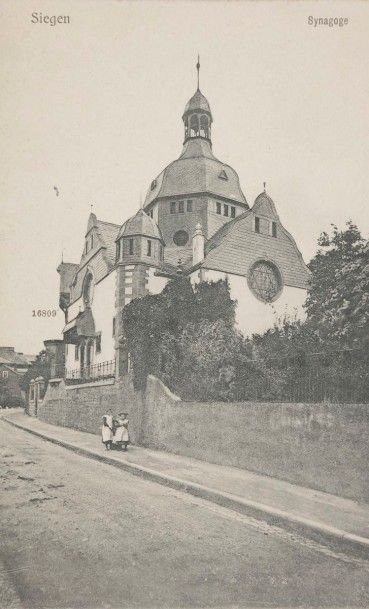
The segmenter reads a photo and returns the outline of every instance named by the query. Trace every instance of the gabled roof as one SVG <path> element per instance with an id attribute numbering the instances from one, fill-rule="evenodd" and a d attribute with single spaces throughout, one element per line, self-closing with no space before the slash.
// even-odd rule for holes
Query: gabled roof
<path id="1" fill-rule="evenodd" d="M 247 276 L 250 268 L 257 260 L 269 260 L 275 263 L 281 272 L 285 285 L 294 287 L 307 288 L 310 275 L 309 271 L 293 238 L 282 225 L 277 217 L 278 236 L 275 238 L 266 234 L 262 234 L 254 232 L 254 222 L 255 214 L 253 209 L 247 211 L 221 227 L 208 241 L 205 248 L 205 257 L 200 266 L 206 268 L 226 273 Z M 257 206 L 255 211 L 259 212 Z"/>
<path id="2" fill-rule="evenodd" d="M 115 224 L 99 220 L 97 222 L 97 231 L 101 238 L 103 244 L 106 248 L 106 253 L 107 257 L 113 265 L 115 261 L 115 241 L 119 232 L 120 226 Z"/>
<path id="3" fill-rule="evenodd" d="M 3 364 L 21 366 L 29 366 L 36 358 L 36 356 L 25 356 L 24 354 L 15 352 L 14 348 L 10 347 L 0 347 L 0 363 Z M 32 359 L 30 362 L 30 357 Z"/>

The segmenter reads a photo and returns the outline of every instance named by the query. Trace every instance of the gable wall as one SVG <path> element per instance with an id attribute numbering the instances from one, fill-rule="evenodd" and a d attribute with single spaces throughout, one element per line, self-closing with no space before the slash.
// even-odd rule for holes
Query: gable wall
<path id="1" fill-rule="evenodd" d="M 309 273 L 294 242 L 285 232 L 280 222 L 277 220 L 277 239 L 267 234 L 258 234 L 253 231 L 255 215 L 251 213 L 238 222 L 223 240 L 219 246 L 209 251 L 203 264 L 204 268 L 208 268 L 219 271 L 247 276 L 250 268 L 258 259 L 270 260 L 277 265 L 282 275 L 285 286 L 307 289 Z"/>

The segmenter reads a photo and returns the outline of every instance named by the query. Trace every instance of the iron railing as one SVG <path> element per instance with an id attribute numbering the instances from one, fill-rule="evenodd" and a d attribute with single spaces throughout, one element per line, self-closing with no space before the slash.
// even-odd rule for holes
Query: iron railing
<path id="1" fill-rule="evenodd" d="M 115 376 L 115 360 L 111 360 L 75 369 L 65 369 L 64 376 L 66 384 L 74 384 L 85 383 L 113 377 Z"/>
<path id="2" fill-rule="evenodd" d="M 302 402 L 318 403 L 322 402 L 343 403 L 369 403 L 369 351 L 362 349 L 347 349 L 321 353 L 307 353 L 286 357 L 276 357 L 264 360 L 266 374 L 257 388 L 255 398 L 260 400 L 267 398 L 271 401 Z"/>

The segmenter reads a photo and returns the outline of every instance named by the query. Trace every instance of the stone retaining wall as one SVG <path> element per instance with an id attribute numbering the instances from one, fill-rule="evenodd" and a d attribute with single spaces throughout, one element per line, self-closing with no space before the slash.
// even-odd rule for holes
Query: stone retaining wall
<path id="1" fill-rule="evenodd" d="M 335 494 L 369 502 L 368 466 L 369 458 L 369 405 L 254 403 L 211 403 L 183 402 L 175 396 L 155 377 L 149 377 L 145 396 L 134 392 L 131 378 L 128 374 L 123 380 L 110 385 L 74 388 L 66 388 L 63 382 L 55 386 L 49 385 L 43 404 L 39 407 L 39 417 L 47 422 L 72 427 L 94 433 L 100 433 L 101 417 L 108 406 L 116 413 L 125 410 L 129 411 L 131 440 L 148 447 L 193 457 L 215 463 L 243 468 Z"/>

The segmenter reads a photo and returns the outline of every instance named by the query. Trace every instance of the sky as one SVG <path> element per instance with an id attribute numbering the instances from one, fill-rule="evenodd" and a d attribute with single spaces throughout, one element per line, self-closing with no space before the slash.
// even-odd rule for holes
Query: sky
<path id="1" fill-rule="evenodd" d="M 13 346 L 22 353 L 38 353 L 45 339 L 61 338 L 64 316 L 58 308 L 59 277 L 55 269 L 62 260 L 79 263 L 91 206 L 99 219 L 120 224 L 136 212 L 153 178 L 181 152 L 183 137 L 182 112 L 196 88 L 196 60 L 200 52 L 201 89 L 209 101 L 214 119 L 212 134 L 214 155 L 237 170 L 243 191 L 251 206 L 265 182 L 284 226 L 292 233 L 307 263 L 316 252 L 318 235 L 333 223 L 342 228 L 349 218 L 356 222 L 365 237 L 369 237 L 369 158 L 368 135 L 369 64 L 369 4 L 365 2 L 245 2 L 202 1 L 182 2 L 90 0 L 0 0 L 0 158 L 0 296 L 1 300 L 0 345 Z M 308 17 L 348 17 L 345 27 L 310 26 Z M 33 14 L 70 16 L 70 24 L 31 23 Z M 57 310 L 55 318 L 32 317 L 33 309 Z"/>

